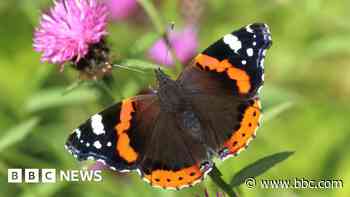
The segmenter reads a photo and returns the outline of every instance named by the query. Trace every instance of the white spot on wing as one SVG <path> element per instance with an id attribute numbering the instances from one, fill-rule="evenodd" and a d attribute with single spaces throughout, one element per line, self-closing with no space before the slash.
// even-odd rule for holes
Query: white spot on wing
<path id="1" fill-rule="evenodd" d="M 266 50 L 264 50 L 262 54 L 263 54 L 264 58 L 266 55 Z"/>
<path id="2" fill-rule="evenodd" d="M 246 60 L 242 60 L 241 63 L 244 65 L 246 65 L 247 61 Z"/>
<path id="3" fill-rule="evenodd" d="M 81 133 L 80 129 L 75 129 L 75 131 L 74 131 L 76 134 L 78 139 L 80 139 L 81 135 Z"/>
<path id="4" fill-rule="evenodd" d="M 249 57 L 253 56 L 253 49 L 252 48 L 248 48 L 246 52 L 247 52 L 247 54 Z"/>
<path id="5" fill-rule="evenodd" d="M 242 45 L 241 41 L 235 36 L 231 34 L 228 34 L 224 36 L 223 40 L 225 44 L 229 45 L 230 49 L 231 48 L 236 54 L 240 48 L 241 50 Z"/>
<path id="6" fill-rule="evenodd" d="M 150 183 L 150 181 L 148 179 L 144 178 L 143 179 L 144 181 L 148 183 Z"/>
<path id="7" fill-rule="evenodd" d="M 100 149 L 102 146 L 100 142 L 101 141 L 95 141 L 93 144 L 93 145 L 96 149 Z"/>
<path id="8" fill-rule="evenodd" d="M 95 114 L 95 115 L 91 117 L 91 125 L 93 133 L 95 133 L 97 135 L 105 134 L 104 125 L 103 127 L 102 120 L 102 116 L 98 114 Z"/>
<path id="9" fill-rule="evenodd" d="M 254 32 L 252 28 L 251 29 L 250 25 L 247 25 L 246 28 L 247 32 L 252 33 Z"/>
<path id="10" fill-rule="evenodd" d="M 136 169 L 137 172 L 139 176 L 142 176 L 141 170 L 140 169 Z"/>
<path id="11" fill-rule="evenodd" d="M 106 161 L 102 159 L 98 159 L 95 161 L 102 163 L 104 165 L 106 165 Z"/>
<path id="12" fill-rule="evenodd" d="M 108 147 L 112 146 L 112 144 L 113 143 L 109 142 L 107 144 Z"/>
<path id="13" fill-rule="evenodd" d="M 110 166 L 110 169 L 114 171 L 116 171 L 116 168 L 112 166 Z"/>

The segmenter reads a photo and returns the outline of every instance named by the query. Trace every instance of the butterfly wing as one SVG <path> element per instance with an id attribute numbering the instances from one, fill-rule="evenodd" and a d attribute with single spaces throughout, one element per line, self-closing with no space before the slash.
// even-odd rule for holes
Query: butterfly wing
<path id="1" fill-rule="evenodd" d="M 222 38 L 210 46 L 205 50 L 194 58 L 192 65 L 187 67 L 178 80 L 187 85 L 187 87 L 193 90 L 198 89 L 202 91 L 207 91 L 209 94 L 226 92 L 231 90 L 231 94 L 243 97 L 251 97 L 255 96 L 259 88 L 263 85 L 264 75 L 264 60 L 266 51 L 272 44 L 270 32 L 268 26 L 264 24 L 255 23 L 257 24 L 252 24 L 226 35 Z M 204 74 L 197 75 L 198 72 L 194 70 L 208 71 L 205 77 Z M 209 77 L 213 80 L 208 80 Z M 197 79 L 200 81 L 196 83 Z"/>
<path id="2" fill-rule="evenodd" d="M 152 136 L 146 150 L 143 161 L 140 163 L 140 167 L 146 181 L 150 183 L 152 186 L 167 189 L 180 189 L 194 184 L 200 181 L 211 168 L 211 164 L 208 158 L 206 147 L 198 137 L 193 135 L 182 127 L 180 121 L 183 119 L 176 113 L 161 112 L 155 124 L 152 132 Z"/>
<path id="3" fill-rule="evenodd" d="M 190 94 L 192 98 L 192 104 L 197 115 L 201 120 L 203 129 L 202 131 L 205 138 L 205 143 L 215 151 L 222 160 L 238 153 L 247 146 L 251 139 L 256 136 L 256 131 L 259 125 L 261 114 L 261 108 L 259 98 L 245 99 L 238 99 L 231 96 L 225 97 L 194 94 Z"/>
<path id="4" fill-rule="evenodd" d="M 181 117 L 176 113 L 161 112 L 158 98 L 155 94 L 146 96 L 138 96 L 134 98 L 124 100 L 120 103 L 114 105 L 101 112 L 94 115 L 74 131 L 69 137 L 66 143 L 66 147 L 74 156 L 80 160 L 90 159 L 99 161 L 108 165 L 111 169 L 124 172 L 137 169 L 145 181 L 149 182 L 152 186 L 167 189 L 178 189 L 198 183 L 210 169 L 211 163 L 206 161 L 207 155 L 206 149 L 201 141 L 192 136 L 180 126 Z"/>
<path id="5" fill-rule="evenodd" d="M 148 122 L 153 123 L 159 112 L 159 108 L 156 107 L 157 99 L 156 95 L 148 95 L 146 96 L 139 96 L 129 99 L 124 100 L 121 102 L 109 107 L 103 111 L 94 115 L 72 132 L 66 143 L 66 147 L 77 159 L 82 160 L 91 159 L 106 163 L 112 170 L 125 171 L 137 169 L 138 163 L 142 156 L 145 144 L 143 139 L 150 135 L 146 131 L 150 130 L 151 124 L 145 124 Z M 140 121 L 141 113 L 143 118 L 143 121 Z M 144 129 L 141 130 L 135 127 L 141 127 Z M 147 117 L 147 121 L 144 120 Z"/>
<path id="6" fill-rule="evenodd" d="M 204 125 L 203 135 L 212 136 L 216 136 L 216 141 L 208 138 L 206 143 L 219 153 L 220 157 L 224 159 L 239 152 L 243 148 L 247 145 L 251 138 L 255 136 L 255 132 L 258 126 L 261 112 L 261 108 L 258 96 L 258 90 L 262 87 L 264 78 L 264 60 L 267 50 L 272 44 L 270 32 L 268 26 L 265 24 L 256 23 L 245 27 L 226 35 L 195 57 L 193 63 L 187 66 L 180 76 L 177 81 L 183 86 L 186 93 L 191 100 L 195 110 Z"/>

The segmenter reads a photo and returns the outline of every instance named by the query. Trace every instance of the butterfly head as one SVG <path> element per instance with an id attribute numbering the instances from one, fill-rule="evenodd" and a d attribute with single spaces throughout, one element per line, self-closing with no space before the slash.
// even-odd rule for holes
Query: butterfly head
<path id="1" fill-rule="evenodd" d="M 160 103 L 162 110 L 173 112 L 180 111 L 182 110 L 184 101 L 183 95 L 183 91 L 181 87 L 177 81 L 173 80 L 167 75 L 166 75 L 160 68 L 155 70 L 155 72 L 159 87 L 157 92 L 158 98 L 159 96 Z"/>
<path id="2" fill-rule="evenodd" d="M 174 80 L 171 80 L 169 76 L 163 72 L 160 68 L 153 70 L 155 71 L 155 75 L 159 86 L 160 86 L 171 83 Z"/>

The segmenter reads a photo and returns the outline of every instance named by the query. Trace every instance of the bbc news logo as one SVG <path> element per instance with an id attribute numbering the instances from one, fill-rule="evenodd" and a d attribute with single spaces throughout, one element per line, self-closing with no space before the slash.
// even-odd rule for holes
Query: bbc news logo
<path id="1" fill-rule="evenodd" d="M 45 169 L 35 169 L 29 168 L 31 169 L 8 169 L 8 183 L 56 183 L 57 181 L 78 182 L 98 182 L 102 181 L 101 170 L 67 170 Z"/>

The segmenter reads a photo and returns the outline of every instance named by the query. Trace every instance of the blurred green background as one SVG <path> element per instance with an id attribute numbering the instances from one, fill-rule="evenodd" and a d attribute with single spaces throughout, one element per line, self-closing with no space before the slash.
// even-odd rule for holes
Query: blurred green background
<path id="1" fill-rule="evenodd" d="M 325 0 L 272 0 L 260 1 L 256 0 L 236 1 L 215 0 L 217 1 L 202 1 L 202 14 L 199 25 L 200 51 L 231 30 L 253 22 L 266 22 L 272 30 L 273 46 L 268 52 L 265 64 L 265 84 L 262 95 L 263 105 L 266 115 L 257 137 L 239 157 L 229 159 L 224 162 L 216 162 L 228 182 L 235 173 L 247 165 L 269 154 L 287 150 L 295 151 L 294 155 L 258 178 L 263 179 L 301 178 L 312 179 L 342 179 L 345 186 L 341 189 L 260 189 L 250 189 L 243 185 L 239 189 L 240 196 L 350 196 L 350 156 L 348 152 L 350 147 L 350 107 L 349 103 L 350 91 L 350 34 L 349 13 L 350 1 L 342 0 L 335 1 Z M 67 88 L 77 80 L 77 71 L 68 67 L 63 73 L 59 73 L 57 66 L 39 63 L 39 54 L 32 50 L 32 40 L 33 28 L 38 24 L 41 11 L 52 5 L 52 1 L 40 0 L 6 0 L 0 2 L 0 136 L 0 196 L 36 197 L 41 196 L 84 196 L 89 197 L 106 196 L 204 196 L 204 188 L 207 188 L 211 196 L 215 196 L 215 192 L 220 191 L 209 178 L 199 185 L 179 192 L 163 191 L 152 188 L 134 173 L 122 175 L 105 170 L 103 174 L 103 183 L 84 183 L 62 182 L 54 184 L 8 184 L 7 179 L 7 168 L 39 168 L 78 169 L 83 166 L 64 150 L 63 145 L 70 131 L 90 116 L 102 109 L 108 104 L 101 104 L 100 99 L 102 95 L 90 86 L 81 87 L 63 95 Z M 113 46 L 113 53 L 120 57 L 146 60 L 145 52 L 155 35 L 155 31 L 148 21 L 121 21 L 110 25 L 109 41 Z M 154 81 L 152 71 L 148 71 L 144 74 L 116 68 L 113 72 L 115 79 L 113 91 L 116 101 L 134 94 Z M 175 29 L 183 23 L 179 10 L 179 1 L 164 0 L 155 2 L 164 22 L 175 21 Z"/>

